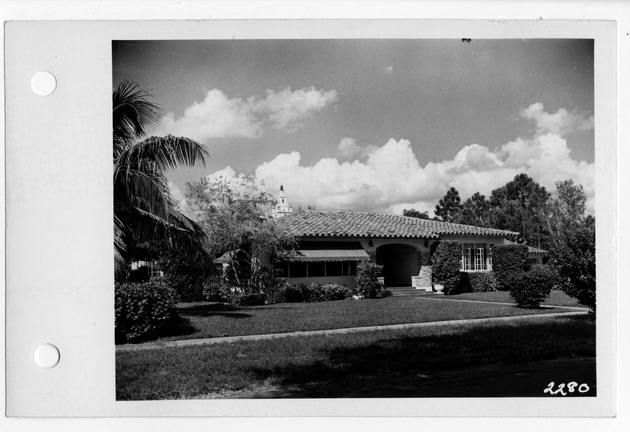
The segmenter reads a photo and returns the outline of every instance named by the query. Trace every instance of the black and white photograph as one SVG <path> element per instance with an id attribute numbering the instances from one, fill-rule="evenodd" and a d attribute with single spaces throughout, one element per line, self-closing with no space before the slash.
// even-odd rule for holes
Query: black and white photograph
<path id="1" fill-rule="evenodd" d="M 111 42 L 114 264 L 115 392 L 116 401 L 215 399 L 480 398 L 595 398 L 598 394 L 596 335 L 596 239 L 595 42 L 593 38 L 481 38 L 465 35 L 449 38 L 118 39 Z"/>

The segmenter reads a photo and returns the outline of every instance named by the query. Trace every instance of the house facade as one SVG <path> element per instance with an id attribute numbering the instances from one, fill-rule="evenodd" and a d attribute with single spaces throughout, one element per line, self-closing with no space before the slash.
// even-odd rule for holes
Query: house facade
<path id="1" fill-rule="evenodd" d="M 441 240 L 450 240 L 462 243 L 461 271 L 475 272 L 492 270 L 491 246 L 514 241 L 519 236 L 517 232 L 420 219 L 397 215 L 363 212 L 339 211 L 303 211 L 284 215 L 278 221 L 298 239 L 299 245 L 295 250 L 282 254 L 280 267 L 286 280 L 291 284 L 318 282 L 343 284 L 354 289 L 357 267 L 363 262 L 368 261 L 383 265 L 384 284 L 389 287 L 409 286 L 428 291 L 432 291 L 431 247 Z M 545 251 L 530 247 L 530 262 L 536 260 L 542 262 Z"/>

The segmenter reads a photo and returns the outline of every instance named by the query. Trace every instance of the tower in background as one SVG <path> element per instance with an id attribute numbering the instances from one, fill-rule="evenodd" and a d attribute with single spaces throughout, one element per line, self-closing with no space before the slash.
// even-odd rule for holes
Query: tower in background
<path id="1" fill-rule="evenodd" d="M 273 217 L 281 217 L 287 214 L 293 213 L 293 209 L 289 206 L 283 186 L 281 184 L 276 205 L 273 211 Z"/>

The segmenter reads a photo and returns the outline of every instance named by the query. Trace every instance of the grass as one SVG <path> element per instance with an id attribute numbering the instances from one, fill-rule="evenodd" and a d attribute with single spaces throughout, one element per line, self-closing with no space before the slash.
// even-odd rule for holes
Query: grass
<path id="1" fill-rule="evenodd" d="M 429 300 L 419 297 L 389 297 L 384 299 L 368 300 L 353 300 L 311 303 L 285 303 L 261 306 L 238 307 L 214 303 L 190 303 L 181 305 L 179 311 L 184 324 L 177 333 L 162 337 L 161 341 L 290 332 L 411 323 L 415 323 L 536 314 L 562 311 L 555 309 L 524 309 L 511 305 Z M 446 300 L 473 299 L 495 302 L 510 302 L 509 293 L 476 293 L 439 297 Z"/>
<path id="2" fill-rule="evenodd" d="M 467 325 L 400 330 L 389 330 L 352 334 L 309 336 L 202 346 L 122 352 L 116 354 L 116 400 L 204 398 L 236 395 L 240 393 L 280 387 L 304 388 L 315 385 L 335 384 L 339 390 L 335 396 L 348 397 L 346 392 L 356 388 L 356 382 L 379 382 L 387 384 L 394 379 L 493 365 L 498 367 L 544 360 L 590 356 L 595 356 L 595 323 L 587 317 L 548 318 L 533 322 L 520 322 Z M 422 307 L 423 311 L 434 308 L 438 302 L 431 302 L 431 308 Z M 353 397 L 370 397 L 367 392 Z M 439 302 L 448 305 L 452 302 Z"/>
<path id="3" fill-rule="evenodd" d="M 442 296 L 446 300 L 474 300 L 492 302 L 503 302 L 514 303 L 514 301 L 510 295 L 509 291 L 496 291 L 494 292 L 485 292 L 465 293 L 449 296 Z M 585 306 L 579 304 L 579 302 L 575 299 L 570 297 L 560 290 L 552 290 L 548 299 L 547 299 L 541 304 L 544 306 L 558 306 L 581 307 L 585 308 Z"/>

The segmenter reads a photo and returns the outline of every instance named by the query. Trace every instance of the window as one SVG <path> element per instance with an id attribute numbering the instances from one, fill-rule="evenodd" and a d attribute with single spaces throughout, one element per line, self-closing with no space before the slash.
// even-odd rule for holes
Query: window
<path id="1" fill-rule="evenodd" d="M 342 263 L 343 267 L 343 275 L 356 275 L 357 262 L 353 261 L 348 261 L 350 262 L 344 262 Z"/>
<path id="2" fill-rule="evenodd" d="M 289 268 L 289 277 L 306 277 L 307 275 L 307 263 L 305 262 L 291 262 Z"/>
<path id="3" fill-rule="evenodd" d="M 343 266 L 345 263 L 340 261 L 336 261 L 334 262 L 326 262 L 326 275 L 329 276 L 342 276 L 343 274 Z"/>
<path id="4" fill-rule="evenodd" d="M 488 245 L 484 244 L 462 244 L 462 261 L 461 270 L 466 271 L 474 271 L 489 270 L 492 262 L 490 261 Z"/>
<path id="5" fill-rule="evenodd" d="M 308 265 L 308 276 L 311 277 L 317 277 L 326 276 L 326 263 L 324 262 L 309 262 Z"/>
<path id="6" fill-rule="evenodd" d="M 278 263 L 274 266 L 281 270 L 282 277 L 298 278 L 299 277 L 315 277 L 348 276 L 352 276 L 356 275 L 357 263 L 356 261 L 333 261 L 329 262 L 290 262 Z"/>

